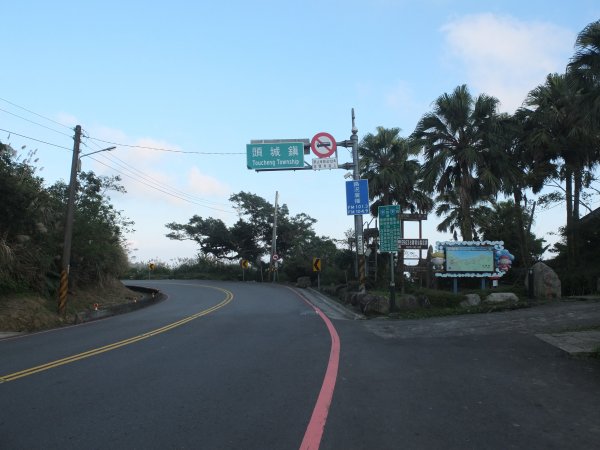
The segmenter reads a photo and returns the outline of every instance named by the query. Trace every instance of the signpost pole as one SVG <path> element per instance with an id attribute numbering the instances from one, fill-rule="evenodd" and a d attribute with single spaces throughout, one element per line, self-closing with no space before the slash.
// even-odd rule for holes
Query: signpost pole
<path id="1" fill-rule="evenodd" d="M 394 254 L 391 252 L 389 253 L 390 257 L 390 312 L 394 311 L 395 309 L 395 288 L 394 269 L 395 271 L 394 264 Z"/>
<path id="2" fill-rule="evenodd" d="M 404 295 L 405 293 L 405 285 L 404 272 L 405 266 L 404 253 L 404 249 L 399 249 L 399 258 L 398 258 L 400 269 L 400 274 L 401 294 Z M 405 233 L 404 232 L 404 220 L 400 221 L 401 232 L 401 236 L 404 238 Z"/>
<path id="3" fill-rule="evenodd" d="M 276 279 L 275 266 L 276 262 L 274 260 L 276 253 L 276 248 L 277 226 L 278 202 L 278 191 L 276 191 L 275 200 L 274 210 L 273 225 L 272 244 L 270 264 L 272 279 L 273 283 Z"/>
<path id="4" fill-rule="evenodd" d="M 363 220 L 362 215 L 354 215 L 355 227 L 355 235 L 357 250 L 357 261 L 359 285 L 359 291 L 364 292 L 365 290 L 365 281 L 366 277 L 365 272 L 365 261 L 363 239 Z M 350 139 L 352 143 L 353 171 L 353 180 L 360 180 L 359 166 L 358 143 L 358 130 L 355 125 L 355 118 L 354 109 L 353 107 L 351 112 L 352 122 L 352 133 Z"/>

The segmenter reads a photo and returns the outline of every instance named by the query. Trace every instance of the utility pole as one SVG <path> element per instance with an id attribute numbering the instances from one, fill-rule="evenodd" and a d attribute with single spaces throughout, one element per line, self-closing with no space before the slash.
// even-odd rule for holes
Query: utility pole
<path id="1" fill-rule="evenodd" d="M 80 147 L 82 130 L 80 125 L 75 126 L 74 144 L 70 178 L 68 199 L 64 231 L 64 237 L 63 252 L 61 262 L 61 270 L 59 290 L 58 313 L 65 316 L 69 279 L 71 250 L 72 245 L 73 223 L 75 200 L 77 189 L 77 175 L 80 165 L 80 158 L 86 156 L 97 153 L 115 150 L 115 146 L 80 155 Z"/>
<path id="2" fill-rule="evenodd" d="M 65 222 L 65 229 L 63 251 L 61 263 L 61 270 L 59 292 L 58 313 L 62 315 L 66 314 L 66 307 L 68 287 L 68 280 L 70 268 L 70 258 L 72 242 L 73 219 L 74 213 L 75 195 L 77 188 L 77 171 L 80 151 L 81 131 L 81 126 L 77 125 L 75 129 L 74 144 L 71 169 L 66 217 Z"/>
<path id="3" fill-rule="evenodd" d="M 359 291 L 364 292 L 365 290 L 365 285 L 366 275 L 363 235 L 363 215 L 354 215 L 355 227 L 355 235 L 357 250 L 358 273 L 359 285 Z M 352 133 L 350 139 L 352 143 L 353 169 L 353 180 L 360 180 L 359 166 L 358 143 L 358 130 L 355 124 L 355 119 L 354 108 L 352 108 Z"/>
<path id="4" fill-rule="evenodd" d="M 278 191 L 276 191 L 275 200 L 274 212 L 273 223 L 272 246 L 271 253 L 271 272 L 273 276 L 272 281 L 276 281 L 276 261 L 274 260 L 276 253 L 276 247 L 277 225 L 278 203 Z"/>

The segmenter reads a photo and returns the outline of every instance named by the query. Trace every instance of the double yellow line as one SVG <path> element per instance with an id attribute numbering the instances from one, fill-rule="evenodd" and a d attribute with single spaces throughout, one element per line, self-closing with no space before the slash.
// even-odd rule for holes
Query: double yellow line
<path id="1" fill-rule="evenodd" d="M 198 318 L 209 314 L 225 306 L 233 300 L 233 293 L 227 290 L 221 288 L 210 286 L 202 285 L 200 286 L 221 291 L 226 294 L 225 299 L 216 305 L 190 316 L 155 330 L 124 340 L 98 348 L 41 365 L 0 377 L 0 384 L 11 381 L 67 364 L 114 350 L 121 347 L 135 343 L 168 331 L 185 324 Z"/>

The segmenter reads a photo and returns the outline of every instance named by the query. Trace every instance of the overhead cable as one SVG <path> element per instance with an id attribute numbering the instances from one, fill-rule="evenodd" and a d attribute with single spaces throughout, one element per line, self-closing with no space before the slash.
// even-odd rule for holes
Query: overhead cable
<path id="1" fill-rule="evenodd" d="M 69 129 L 72 129 L 72 127 L 66 125 L 42 115 L 23 107 L 14 103 L 3 98 L 0 98 L 0 101 L 3 101 L 11 105 L 21 109 L 37 116 L 44 119 Z"/>
<path id="2" fill-rule="evenodd" d="M 212 152 L 190 151 L 177 150 L 173 149 L 154 147 L 121 143 L 109 141 L 87 136 L 91 140 L 113 145 L 124 147 L 133 148 L 137 148 L 150 150 L 176 153 L 189 154 L 218 155 L 242 155 L 247 153 L 241 152 Z"/>
<path id="3" fill-rule="evenodd" d="M 13 134 L 20 137 L 28 139 L 48 145 L 72 151 L 72 148 L 67 147 L 51 143 L 24 135 L 8 130 L 0 128 L 0 131 L 2 131 L 6 132 L 10 134 Z"/>
<path id="4" fill-rule="evenodd" d="M 232 214 L 236 213 L 233 211 L 229 211 L 205 205 L 192 200 L 190 200 L 157 187 L 138 179 L 107 164 L 89 155 L 89 158 L 129 178 L 130 178 L 139 183 L 156 190 L 172 197 L 177 198 L 186 202 L 198 205 L 199 206 L 210 209 L 226 213 Z"/>

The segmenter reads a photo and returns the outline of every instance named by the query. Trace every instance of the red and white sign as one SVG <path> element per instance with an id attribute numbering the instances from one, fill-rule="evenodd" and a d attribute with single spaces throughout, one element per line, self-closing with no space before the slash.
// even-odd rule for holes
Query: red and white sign
<path id="1" fill-rule="evenodd" d="M 311 148 L 313 152 L 317 157 L 321 158 L 325 158 L 330 156 L 336 151 L 337 145 L 335 140 L 331 134 L 324 132 L 320 132 L 313 137 L 311 141 Z"/>
<path id="2" fill-rule="evenodd" d="M 273 261 L 277 261 L 279 260 L 279 256 L 277 254 L 273 254 L 272 259 Z"/>

